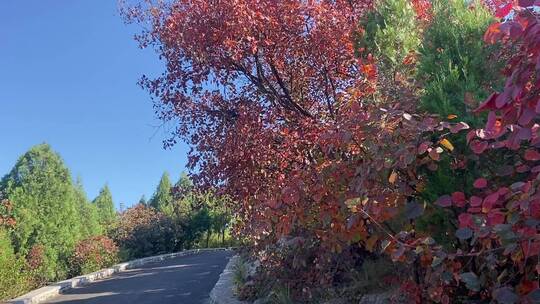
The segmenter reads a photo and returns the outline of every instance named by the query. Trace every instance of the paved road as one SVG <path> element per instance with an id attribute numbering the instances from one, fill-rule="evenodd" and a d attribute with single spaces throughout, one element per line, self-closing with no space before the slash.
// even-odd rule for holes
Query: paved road
<path id="1" fill-rule="evenodd" d="M 181 257 L 145 265 L 139 268 L 116 274 L 110 278 L 67 291 L 62 295 L 54 298 L 46 303 L 56 303 L 105 304 L 112 303 L 145 304 L 155 303 L 162 304 L 208 304 L 209 293 L 217 281 L 228 260 L 232 254 L 230 251 L 218 251 L 216 252 L 205 252 L 190 256 Z"/>

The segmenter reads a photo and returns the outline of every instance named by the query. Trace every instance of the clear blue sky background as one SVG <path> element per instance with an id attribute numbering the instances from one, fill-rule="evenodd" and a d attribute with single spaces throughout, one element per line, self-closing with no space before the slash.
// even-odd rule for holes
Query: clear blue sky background
<path id="1" fill-rule="evenodd" d="M 178 178 L 186 163 L 186 152 L 189 148 L 184 144 L 179 144 L 171 150 L 163 150 L 161 141 L 168 136 L 168 130 L 156 127 L 161 123 L 155 119 L 149 94 L 136 84 L 141 75 L 158 75 L 163 69 L 156 54 L 151 50 L 140 50 L 132 35 L 138 31 L 138 27 L 125 25 L 117 13 L 117 0 L 0 0 L 0 177 L 9 172 L 19 156 L 35 144 L 47 142 L 62 156 L 74 176 L 81 178 L 90 199 L 94 198 L 103 184 L 108 183 L 117 207 L 121 201 L 127 206 L 135 204 L 143 193 L 148 199 L 153 192 L 163 172 L 167 170 L 174 180 Z"/>

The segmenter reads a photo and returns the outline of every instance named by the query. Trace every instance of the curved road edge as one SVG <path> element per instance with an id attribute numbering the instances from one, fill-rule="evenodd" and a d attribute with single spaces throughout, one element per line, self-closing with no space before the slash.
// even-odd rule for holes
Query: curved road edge
<path id="1" fill-rule="evenodd" d="M 143 265 L 154 262 L 161 261 L 178 257 L 196 254 L 202 252 L 208 252 L 228 250 L 232 250 L 232 248 L 213 248 L 209 249 L 199 249 L 187 250 L 175 253 L 166 254 L 142 258 L 114 265 L 110 268 L 103 269 L 99 271 L 58 282 L 54 284 L 43 287 L 6 302 L 12 304 L 37 304 L 59 295 L 64 291 L 90 283 L 99 280 L 107 278 L 117 273 Z"/>
<path id="2" fill-rule="evenodd" d="M 231 257 L 225 268 L 221 274 L 216 284 L 210 293 L 210 304 L 244 304 L 249 302 L 241 301 L 237 299 L 234 293 L 234 268 L 238 261 L 239 257 L 240 256 L 236 255 Z"/>

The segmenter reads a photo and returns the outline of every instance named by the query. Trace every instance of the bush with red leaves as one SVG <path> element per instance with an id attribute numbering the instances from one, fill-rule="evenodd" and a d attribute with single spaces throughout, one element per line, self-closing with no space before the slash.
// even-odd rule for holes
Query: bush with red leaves
<path id="1" fill-rule="evenodd" d="M 118 262 L 118 254 L 119 250 L 118 247 L 113 240 L 105 236 L 95 236 L 78 242 L 72 255 L 70 258 L 70 274 L 73 276 L 93 272 L 103 268 L 109 267 Z"/>
<path id="2" fill-rule="evenodd" d="M 118 224 L 112 232 L 113 238 L 121 248 L 124 258 L 137 258 L 175 251 L 176 246 L 174 235 L 177 229 L 170 218 L 152 208 L 149 208 L 141 204 L 135 206 L 124 211 L 120 216 Z"/>

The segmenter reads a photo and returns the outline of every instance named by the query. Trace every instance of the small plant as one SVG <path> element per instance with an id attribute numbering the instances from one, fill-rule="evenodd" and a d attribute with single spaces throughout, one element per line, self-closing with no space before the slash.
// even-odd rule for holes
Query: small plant
<path id="1" fill-rule="evenodd" d="M 388 259 L 383 257 L 381 257 L 374 259 L 368 259 L 364 260 L 360 269 L 351 271 L 348 278 L 350 282 L 343 292 L 343 296 L 351 299 L 352 300 L 358 300 L 367 293 L 382 292 L 387 291 L 398 285 L 401 272 L 397 265 Z"/>
<path id="2" fill-rule="evenodd" d="M 24 259 L 19 258 L 14 253 L 7 233 L 0 229 L 0 301 L 11 298 L 30 289 L 31 285 L 30 279 L 27 274 L 23 271 L 25 267 Z"/>
<path id="3" fill-rule="evenodd" d="M 246 282 L 248 277 L 249 271 L 247 264 L 241 259 L 240 258 L 234 266 L 233 271 L 234 275 L 233 278 L 233 282 L 237 289 Z"/>
<path id="4" fill-rule="evenodd" d="M 98 236 L 83 240 L 78 243 L 70 260 L 70 274 L 74 276 L 95 271 L 111 266 L 118 261 L 118 255 L 119 251 L 114 241 L 105 236 Z"/>
<path id="5" fill-rule="evenodd" d="M 293 304 L 295 303 L 292 297 L 291 291 L 289 287 L 285 287 L 280 285 L 273 288 L 269 294 L 266 303 L 271 304 Z"/>

